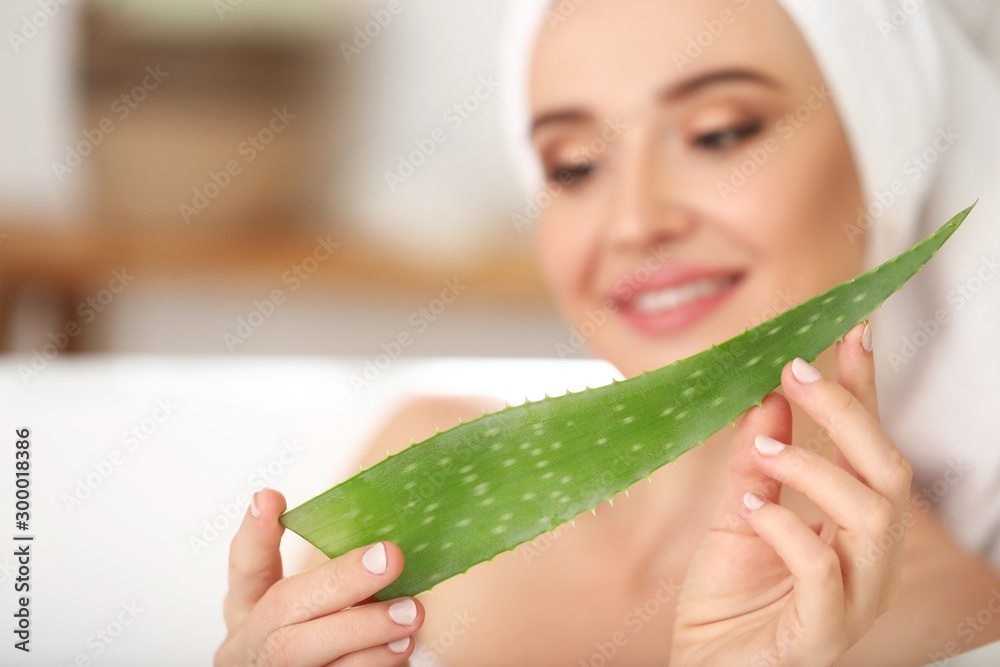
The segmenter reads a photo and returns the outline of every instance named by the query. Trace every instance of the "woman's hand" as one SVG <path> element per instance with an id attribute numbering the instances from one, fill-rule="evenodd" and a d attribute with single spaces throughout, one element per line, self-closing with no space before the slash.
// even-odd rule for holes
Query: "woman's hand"
<path id="1" fill-rule="evenodd" d="M 909 515 L 911 466 L 882 429 L 878 416 L 870 333 L 864 334 L 865 323 L 851 330 L 836 347 L 836 383 L 799 359 L 785 366 L 782 376 L 783 392 L 827 432 L 842 457 L 837 463 L 799 447 L 786 447 L 792 434 L 790 405 L 779 394 L 772 394 L 742 416 L 736 427 L 725 494 L 710 529 L 694 557 L 679 598 L 670 665 L 822 666 L 832 664 L 865 634 L 899 595 L 903 536 Z M 821 527 L 813 529 L 791 510 L 778 504 L 782 483 L 802 493 L 828 517 Z"/>
<path id="2" fill-rule="evenodd" d="M 352 551 L 289 578 L 283 578 L 279 544 L 284 528 L 276 518 L 286 509 L 284 496 L 268 488 L 257 493 L 231 545 L 229 564 L 229 590 L 224 603 L 224 616 L 229 634 L 215 655 L 214 667 L 317 667 L 329 665 L 340 667 L 373 667 L 405 664 L 415 645 L 412 636 L 423 623 L 425 613 L 420 602 L 410 597 L 377 603 L 371 596 L 395 580 L 403 570 L 403 554 L 397 545 L 387 541 Z"/>

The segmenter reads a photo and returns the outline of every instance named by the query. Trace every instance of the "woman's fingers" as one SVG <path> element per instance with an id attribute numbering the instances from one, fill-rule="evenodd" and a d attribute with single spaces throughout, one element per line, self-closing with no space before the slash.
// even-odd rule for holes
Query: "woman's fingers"
<path id="1" fill-rule="evenodd" d="M 351 664 L 342 662 L 359 651 L 369 655 L 351 659 L 358 664 L 401 664 L 400 656 L 412 647 L 413 641 L 409 638 L 424 622 L 424 609 L 420 602 L 412 598 L 402 598 L 394 600 L 363 605 L 301 623 L 279 628 L 268 637 L 255 656 L 258 667 L 319 667 L 330 664 Z"/>
<path id="2" fill-rule="evenodd" d="M 402 551 L 393 542 L 380 542 L 372 545 L 355 549 L 329 561 L 275 583 L 265 594 L 247 622 L 247 630 L 254 636 L 266 636 L 283 626 L 291 625 L 328 615 L 358 604 L 394 581 L 402 572 L 404 561 Z M 363 607 L 376 606 L 372 603 Z"/>
<path id="3" fill-rule="evenodd" d="M 878 415 L 870 325 L 864 322 L 851 330 L 836 347 L 837 381 L 822 377 L 818 371 L 801 359 L 796 359 L 783 370 L 782 383 L 786 396 L 805 410 L 813 420 L 827 431 L 840 453 L 838 466 L 813 453 L 765 442 L 758 462 L 762 470 L 806 495 L 839 526 L 835 547 L 843 562 L 846 591 L 857 625 L 866 628 L 897 598 L 899 589 L 899 565 L 902 555 L 902 541 L 910 498 L 911 466 L 881 427 Z"/>
<path id="4" fill-rule="evenodd" d="M 879 420 L 877 393 L 875 383 L 875 365 L 872 350 L 873 337 L 870 323 L 867 319 L 850 330 L 835 347 L 835 374 L 838 383 L 854 395 L 870 414 Z M 855 473 L 839 450 L 835 450 L 834 460 L 843 467 Z"/>
<path id="5" fill-rule="evenodd" d="M 752 407 L 738 419 L 730 451 L 728 476 L 722 499 L 713 522 L 713 529 L 752 535 L 752 529 L 747 525 L 742 511 L 744 494 L 750 492 L 776 503 L 780 495 L 780 484 L 763 472 L 754 464 L 753 439 L 762 432 L 774 438 L 788 440 L 791 436 L 791 410 L 787 401 L 780 394 L 773 393 L 764 398 L 761 406 Z"/>
<path id="6" fill-rule="evenodd" d="M 893 600 L 899 586 L 895 577 L 886 580 L 885 571 L 894 565 L 897 554 L 891 549 L 878 551 L 878 563 L 872 560 L 872 545 L 885 544 L 885 536 L 894 534 L 893 525 L 901 521 L 892 502 L 875 492 L 847 471 L 818 454 L 764 438 L 757 438 L 758 466 L 762 471 L 803 494 L 827 515 L 838 526 L 834 548 L 844 561 L 844 571 L 850 574 L 846 579 L 847 595 L 856 611 L 865 613 L 870 622 L 884 610 L 883 600 Z M 900 522 L 899 529 L 906 529 Z"/>
<path id="7" fill-rule="evenodd" d="M 760 436 L 755 439 L 754 449 L 757 468 L 773 479 L 802 493 L 839 526 L 857 535 L 867 536 L 877 517 L 893 513 L 894 508 L 888 501 L 838 465 L 818 454 L 798 447 L 792 447 L 766 436 Z"/>
<path id="8" fill-rule="evenodd" d="M 285 508 L 285 499 L 272 489 L 258 492 L 230 548 L 230 589 L 223 607 L 230 636 L 216 654 L 215 665 L 237 665 L 322 667 L 357 652 L 356 665 L 404 665 L 414 640 L 408 638 L 423 624 L 423 605 L 411 598 L 382 602 L 374 601 L 372 596 L 395 580 L 403 570 L 403 555 L 397 544 L 381 542 L 354 550 L 304 572 L 283 579 L 279 543 L 284 529 L 277 518 Z"/>
<path id="9" fill-rule="evenodd" d="M 846 642 L 846 636 L 842 626 L 845 601 L 841 563 L 838 554 L 825 542 L 792 510 L 754 496 L 747 496 L 743 511 L 754 531 L 775 550 L 794 578 L 794 609 L 786 609 L 786 621 L 794 628 L 808 632 L 810 646 L 799 646 L 800 650 L 812 653 L 810 658 L 823 665 L 822 657 L 811 652 L 820 649 L 829 651 L 831 655 L 841 655 L 847 646 L 835 646 L 836 642 Z"/>
<path id="10" fill-rule="evenodd" d="M 910 482 L 912 473 L 909 463 L 884 432 L 876 416 L 872 415 L 853 393 L 833 380 L 824 377 L 803 359 L 797 358 L 785 366 L 782 375 L 782 387 L 787 397 L 801 407 L 820 427 L 824 428 L 845 459 L 867 485 L 879 494 L 890 500 L 899 512 L 908 507 Z"/>
<path id="11" fill-rule="evenodd" d="M 391 667 L 397 665 L 408 665 L 407 659 L 413 654 L 415 647 L 415 637 L 406 637 L 401 639 L 382 645 L 354 652 L 330 663 L 327 667 Z"/>
<path id="12" fill-rule="evenodd" d="M 844 336 L 843 340 L 837 343 L 835 348 L 836 356 L 835 365 L 837 382 L 854 395 L 870 414 L 878 418 L 878 402 L 875 381 L 875 368 L 873 351 L 873 336 L 870 322 L 866 320 L 855 327 Z"/>
<path id="13" fill-rule="evenodd" d="M 279 546 L 284 527 L 278 520 L 278 516 L 285 511 L 286 502 L 282 494 L 274 490 L 265 488 L 254 494 L 240 527 L 231 543 L 228 572 L 229 590 L 224 603 L 224 618 L 230 629 L 239 626 L 264 594 L 273 584 L 281 580 L 283 573 Z"/>

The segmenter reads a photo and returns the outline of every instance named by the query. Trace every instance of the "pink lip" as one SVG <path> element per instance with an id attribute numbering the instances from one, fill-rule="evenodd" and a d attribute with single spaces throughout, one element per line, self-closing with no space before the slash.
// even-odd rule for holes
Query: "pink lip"
<path id="1" fill-rule="evenodd" d="M 675 264 L 658 270 L 650 274 L 635 272 L 624 277 L 611 297 L 619 305 L 619 311 L 627 323 L 640 332 L 649 335 L 662 335 L 675 333 L 693 325 L 713 312 L 732 296 L 745 277 L 745 271 L 733 269 L 708 267 L 689 264 Z M 733 277 L 734 283 L 708 298 L 701 299 L 667 312 L 654 314 L 639 312 L 632 308 L 633 300 L 643 293 L 681 285 L 690 281 Z"/>

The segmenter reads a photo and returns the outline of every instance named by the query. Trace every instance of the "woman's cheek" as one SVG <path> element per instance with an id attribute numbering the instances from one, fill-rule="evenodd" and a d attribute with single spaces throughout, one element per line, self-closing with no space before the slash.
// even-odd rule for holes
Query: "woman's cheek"
<path id="1" fill-rule="evenodd" d="M 569 225 L 552 211 L 547 211 L 540 216 L 538 223 L 538 257 L 543 276 L 559 309 L 568 315 L 569 302 L 572 298 L 574 278 L 578 272 L 575 266 L 574 241 L 569 233 Z"/>
<path id="2" fill-rule="evenodd" d="M 599 286 L 594 284 L 595 268 L 601 257 L 600 235 L 600 222 L 593 214 L 593 208 L 581 207 L 573 201 L 556 201 L 540 215 L 538 243 L 540 266 L 558 310 L 569 324 L 577 326 L 588 308 L 592 308 L 596 302 Z"/>

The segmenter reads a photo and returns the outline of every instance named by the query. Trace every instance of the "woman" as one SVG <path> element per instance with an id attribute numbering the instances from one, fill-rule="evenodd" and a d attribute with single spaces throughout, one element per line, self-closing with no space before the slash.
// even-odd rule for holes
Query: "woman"
<path id="1" fill-rule="evenodd" d="M 419 600 L 372 601 L 370 596 L 400 574 L 404 556 L 391 542 L 356 550 L 283 580 L 278 548 L 284 499 L 272 490 L 259 492 L 232 546 L 226 639 L 215 664 L 392 665 L 419 658 L 454 665 L 756 665 L 920 665 L 1000 638 L 1000 622 L 962 625 L 989 605 L 1000 578 L 980 554 L 997 553 L 996 447 L 985 448 L 993 417 L 968 408 L 969 397 L 996 396 L 990 375 L 964 374 L 962 388 L 946 388 L 966 354 L 983 367 L 996 367 L 991 297 L 956 291 L 962 302 L 935 319 L 964 275 L 987 279 L 975 262 L 992 245 L 995 131 L 990 121 L 1000 105 L 995 78 L 939 4 L 896 16 L 897 4 L 864 0 L 819 3 L 806 0 L 591 0 L 553 4 L 537 2 L 520 24 L 526 95 L 519 100 L 516 73 L 508 78 L 515 142 L 530 136 L 530 153 L 521 153 L 532 187 L 547 185 L 551 198 L 537 223 L 539 260 L 558 306 L 573 324 L 602 309 L 608 318 L 587 343 L 629 377 L 698 352 L 899 252 L 980 195 L 986 199 L 941 254 L 876 316 L 810 365 L 799 359 L 783 368 L 781 389 L 725 430 L 594 515 L 440 585 Z M 388 426 L 362 464 L 478 413 L 484 404 L 458 400 L 416 404 Z M 901 338 L 916 348 L 915 331 L 925 332 L 917 354 L 896 345 Z M 880 410 L 874 384 L 876 363 L 885 400 Z M 971 94 L 989 113 L 969 113 Z"/>

